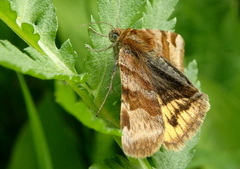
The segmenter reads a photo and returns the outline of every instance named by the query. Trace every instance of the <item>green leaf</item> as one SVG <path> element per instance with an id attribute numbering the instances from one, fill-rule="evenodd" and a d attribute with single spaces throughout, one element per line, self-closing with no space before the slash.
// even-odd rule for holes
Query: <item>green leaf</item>
<path id="1" fill-rule="evenodd" d="M 122 156 L 116 156 L 116 157 L 109 159 L 106 160 L 102 162 L 92 165 L 89 169 L 114 169 L 112 168 L 117 169 L 124 169 L 128 168 L 129 169 L 141 169 L 142 167 L 138 162 L 137 164 L 137 160 L 130 161 L 124 157 Z"/>
<path id="2" fill-rule="evenodd" d="M 197 87 L 199 90 L 201 85 L 199 80 L 198 79 L 198 71 L 197 64 L 196 60 L 192 60 L 194 61 L 189 62 L 187 67 L 184 69 L 184 73 L 188 78 L 194 85 L 196 87 Z"/>
<path id="3" fill-rule="evenodd" d="M 101 132 L 105 134 L 109 134 L 117 136 L 121 136 L 121 133 L 119 129 L 109 127 L 106 124 L 102 119 L 96 117 L 86 106 L 82 101 L 77 101 L 77 97 L 75 93 L 70 87 L 59 81 L 55 83 L 55 85 L 56 93 L 55 91 L 56 101 L 63 107 L 71 114 L 84 124 L 84 125 L 97 131 Z"/>
<path id="4" fill-rule="evenodd" d="M 55 42 L 57 27 L 57 20 L 54 8 L 50 0 L 38 0 L 34 1 L 28 0 L 18 0 L 10 1 L 4 0 L 0 2 L 0 18 L 14 31 L 30 46 L 26 50 L 28 54 L 23 53 L 15 47 L 6 41 L 0 41 L 0 65 L 13 69 L 22 73 L 28 74 L 39 78 L 46 79 L 62 79 L 66 80 L 74 78 L 75 80 L 79 80 L 81 76 L 78 76 L 74 67 L 75 62 L 76 54 L 73 50 L 71 45 L 69 41 L 65 42 L 61 47 L 60 50 L 56 48 Z"/>
<path id="5" fill-rule="evenodd" d="M 51 2 L 51 0 L 38 0 L 34 1 L 30 0 L 19 0 L 9 1 L 5 0 L 0 2 L 0 12 L 0 18 L 26 42 L 31 46 L 25 49 L 26 53 L 23 53 L 7 41 L 0 41 L 0 64 L 8 68 L 42 79 L 56 79 L 67 80 L 68 82 L 91 109 L 96 110 L 95 106 L 90 99 L 88 95 L 84 94 L 83 90 L 79 88 L 80 84 L 83 89 L 88 87 L 84 84 L 85 74 L 77 74 L 75 67 L 75 63 L 76 53 L 73 51 L 71 43 L 68 41 L 64 42 L 59 50 L 55 44 L 56 33 L 58 25 L 54 7 Z"/>
<path id="6" fill-rule="evenodd" d="M 29 118 L 31 127 L 31 130 L 33 138 L 35 148 L 37 159 L 38 164 L 39 168 L 46 169 L 52 169 L 53 167 L 51 158 L 49 150 L 48 145 L 43 128 L 41 122 L 34 104 L 29 91 L 25 82 L 23 78 L 19 73 L 18 76 L 20 82 L 24 97 L 25 102 L 26 100 L 26 105 Z"/>
<path id="7" fill-rule="evenodd" d="M 194 154 L 194 147 L 197 143 L 199 139 L 199 134 L 196 134 L 192 139 L 188 141 L 185 147 L 181 150 L 177 152 L 171 151 L 165 151 L 167 150 L 157 152 L 152 158 L 152 160 L 156 169 L 170 169 L 168 168 L 177 169 L 185 169 L 192 159 Z"/>
<path id="8" fill-rule="evenodd" d="M 142 24 L 143 28 L 157 29 L 170 31 L 171 30 L 174 28 L 176 21 L 176 19 L 175 18 L 170 20 L 169 19 L 172 14 L 172 13 L 174 10 L 175 5 L 177 4 L 178 0 L 167 0 L 169 1 L 163 0 L 153 0 L 152 3 L 148 0 L 146 6 L 146 11 L 143 16 L 142 20 Z"/>
<path id="9" fill-rule="evenodd" d="M 28 39 L 28 40 L 36 49 L 40 50 L 38 45 L 37 42 L 40 38 L 40 37 L 38 34 L 34 33 L 34 29 L 29 25 L 27 23 L 23 23 L 22 28 L 21 27 L 21 23 L 17 23 L 17 17 L 19 21 L 22 18 L 15 12 L 17 11 L 12 10 L 12 7 L 10 6 L 14 6 L 16 3 L 15 1 L 11 1 L 11 3 L 7 0 L 2 0 L 4 1 L 0 1 L 0 19 L 1 19 L 14 31 L 23 39 Z M 26 31 L 23 31 L 24 30 Z"/>
<path id="10" fill-rule="evenodd" d="M 17 71 L 37 77 L 43 79 L 63 79 L 67 80 L 70 79 L 74 79 L 80 81 L 81 77 L 74 74 L 67 74 L 65 73 L 56 66 L 49 57 L 46 57 L 42 55 L 34 49 L 30 47 L 25 49 L 28 54 L 23 53 L 18 49 L 7 41 L 0 41 L 0 63 L 1 65 L 11 69 Z"/>
<path id="11" fill-rule="evenodd" d="M 50 158 L 53 168 L 59 169 L 86 168 L 86 163 L 84 155 L 79 153 L 79 144 L 76 144 L 77 137 L 69 127 L 64 116 L 60 113 L 59 108 L 54 101 L 53 95 L 48 92 L 46 92 L 41 100 L 38 100 L 38 106 L 36 107 L 38 115 L 33 114 L 29 116 L 36 116 L 37 120 L 41 122 L 41 127 L 43 130 L 46 142 L 47 142 L 48 151 L 45 151 L 44 144 L 40 141 L 43 139 L 34 140 L 32 137 L 39 133 L 38 130 L 33 127 L 32 124 L 37 125 L 37 124 L 33 118 L 29 118 L 29 120 L 23 127 L 20 131 L 14 145 L 9 162 L 8 169 L 45 169 L 41 166 L 45 163 L 38 164 L 40 163 L 37 159 L 36 147 L 40 148 L 41 153 L 44 153 L 50 152 Z M 43 154 L 42 158 L 45 159 L 49 157 Z M 28 113 L 33 113 L 32 111 Z"/>
<path id="12" fill-rule="evenodd" d="M 144 1 L 134 0 L 128 1 L 130 0 L 122 0 L 118 1 L 114 0 L 108 1 L 110 0 L 100 0 L 98 8 L 99 8 L 99 15 L 100 21 L 103 21 L 107 23 L 111 24 L 115 27 L 123 28 L 127 28 L 131 26 L 132 22 L 133 24 L 135 20 L 136 22 L 136 16 L 141 12 L 140 8 L 141 9 L 145 3 Z M 102 33 L 108 33 L 109 31 L 109 27 L 104 26 L 106 25 L 101 25 L 101 28 L 105 28 Z"/>
<path id="13" fill-rule="evenodd" d="M 35 146 L 33 140 L 32 132 L 29 123 L 27 125 L 23 126 L 23 127 L 18 135 L 18 137 L 15 141 L 14 147 L 12 151 L 10 161 L 9 159 L 8 169 L 29 169 L 33 168 L 38 169 L 39 167 L 38 163 L 39 163 L 36 156 Z"/>

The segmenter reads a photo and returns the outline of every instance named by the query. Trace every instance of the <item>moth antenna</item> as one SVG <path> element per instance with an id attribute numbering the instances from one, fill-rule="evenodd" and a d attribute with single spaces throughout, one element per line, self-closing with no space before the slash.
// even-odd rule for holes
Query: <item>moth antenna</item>
<path id="1" fill-rule="evenodd" d="M 99 33 L 91 27 L 87 28 L 96 34 L 103 37 L 108 37 L 108 35 L 101 34 Z"/>
<path id="2" fill-rule="evenodd" d="M 113 87 L 113 80 L 116 74 L 117 67 L 118 61 L 119 60 L 117 60 L 114 65 L 114 68 L 113 68 L 111 77 L 109 87 L 107 92 L 102 103 L 99 108 L 96 114 L 96 118 L 98 116 L 104 105 L 105 104 L 108 97 Z"/>
<path id="3" fill-rule="evenodd" d="M 113 47 L 115 45 L 113 44 L 112 44 L 105 48 L 101 49 L 93 49 L 90 45 L 86 44 L 85 43 L 85 47 L 90 50 L 96 52 L 100 52 L 105 51 Z"/>
<path id="4" fill-rule="evenodd" d="M 85 43 L 85 47 L 92 51 L 97 52 L 105 51 L 111 48 L 115 45 L 117 44 L 113 43 L 112 44 L 105 48 L 101 49 L 93 49 L 90 45 L 86 44 Z M 92 28 L 90 26 L 89 29 L 90 30 L 94 33 L 100 36 L 104 37 L 108 37 L 108 35 L 104 35 L 97 32 L 95 32 L 97 31 Z"/>

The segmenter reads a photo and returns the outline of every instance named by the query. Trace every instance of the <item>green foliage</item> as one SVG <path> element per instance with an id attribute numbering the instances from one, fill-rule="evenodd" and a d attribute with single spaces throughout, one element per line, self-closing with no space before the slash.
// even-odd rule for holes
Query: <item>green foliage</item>
<path id="1" fill-rule="evenodd" d="M 0 64 L 4 67 L 41 79 L 65 80 L 55 82 L 55 101 L 65 109 L 60 109 L 53 101 L 53 96 L 46 91 L 53 88 L 44 89 L 46 93 L 41 99 L 35 96 L 40 103 L 34 105 L 25 85 L 23 89 L 28 97 L 24 99 L 28 108 L 29 123 L 25 124 L 16 141 L 8 168 L 13 169 L 20 168 L 70 168 L 86 168 L 91 165 L 90 169 L 113 168 L 200 168 L 213 169 L 230 168 L 234 169 L 240 166 L 240 152 L 239 135 L 235 133 L 240 127 L 238 120 L 240 111 L 239 106 L 240 85 L 239 74 L 240 70 L 239 49 L 239 12 L 237 6 L 239 2 L 235 0 L 227 1 L 207 0 L 197 1 L 188 0 L 182 1 L 176 6 L 177 10 L 171 15 L 178 0 L 160 0 L 118 0 L 99 0 L 97 14 L 95 1 L 84 1 L 75 0 L 66 2 L 59 0 L 54 1 L 57 10 L 58 20 L 56 15 L 56 11 L 51 0 L 0 0 L 0 19 L 20 37 L 29 47 L 23 49 L 22 42 L 13 38 L 11 33 L 0 22 L 0 37 L 9 35 L 9 40 L 0 40 Z M 203 91 L 210 95 L 211 109 L 207 116 L 199 138 L 199 134 L 191 140 L 181 152 L 169 152 L 162 149 L 152 157 L 147 159 L 133 159 L 120 155 L 116 155 L 117 148 L 111 136 L 119 143 L 119 131 L 120 83 L 118 73 L 114 79 L 113 89 L 97 119 L 95 115 L 105 96 L 108 89 L 115 60 L 112 50 L 100 52 L 87 51 L 84 47 L 84 43 L 90 43 L 94 49 L 103 49 L 110 45 L 108 38 L 101 37 L 89 30 L 90 41 L 84 28 L 80 28 L 81 23 L 87 23 L 91 21 L 102 21 L 117 27 L 125 28 L 130 27 L 138 29 L 143 28 L 170 30 L 174 29 L 176 22 L 175 15 L 178 20 L 176 27 L 177 32 L 183 36 L 186 42 L 186 62 L 197 59 Z M 184 72 L 199 89 L 200 83 L 197 78 L 198 72 L 196 61 L 191 61 Z M 65 110 L 88 128 L 78 126 L 76 131 L 66 124 L 69 119 L 68 113 L 63 116 L 60 112 Z M 105 24 L 90 25 L 96 32 L 107 35 L 111 27 Z M 0 73 L 0 83 L 15 83 L 6 81 L 10 77 L 4 68 Z M 2 117 L 5 112 L 6 106 L 0 103 L 1 108 L 0 125 L 5 123 Z M 18 89 L 14 86 L 9 95 L 14 98 Z M 7 96 L 3 95 L 4 90 L 0 90 L 1 101 L 5 101 Z M 61 45 L 56 45 L 59 41 L 66 41 Z M 199 141 L 195 152 L 193 148 Z M 5 135 L 0 133 L 2 141 Z M 12 106 L 18 105 L 19 99 Z M 81 134 L 79 140 L 76 134 Z M 96 133 L 89 129 L 95 129 Z M 21 109 L 17 106 L 16 111 Z M 73 46 L 78 54 L 78 58 Z M 63 121 L 67 115 L 67 120 Z"/>
<path id="2" fill-rule="evenodd" d="M 190 140 L 182 150 L 178 152 L 166 151 L 160 151 L 155 154 L 152 158 L 153 161 L 157 169 L 166 169 L 171 168 L 178 169 L 182 169 L 186 168 L 191 161 L 194 155 L 194 147 L 197 143 L 198 142 L 199 134 L 196 134 L 193 139 Z"/>
<path id="3" fill-rule="evenodd" d="M 66 129 L 67 127 L 60 115 L 56 106 L 52 103 L 53 97 L 51 94 L 47 93 L 44 95 L 43 102 L 39 105 L 37 111 L 22 75 L 18 75 L 22 88 L 23 93 L 26 103 L 27 111 L 29 118 L 29 123 L 24 125 L 17 139 L 15 144 L 13 153 L 8 167 L 10 169 L 24 169 L 28 168 L 41 169 L 49 169 L 56 168 L 60 169 L 73 168 L 86 168 L 83 161 L 79 156 L 77 150 L 77 145 L 74 144 L 74 140 L 70 139 L 71 134 L 68 132 L 64 132 L 64 128 Z M 73 138 L 77 136 L 72 135 Z"/>
<path id="4" fill-rule="evenodd" d="M 60 105 L 64 107 L 64 109 L 77 118 L 80 122 L 86 126 L 95 130 L 101 132 L 105 134 L 110 134 L 118 136 L 121 136 L 121 134 L 119 131 L 119 130 L 107 127 L 106 126 L 103 120 L 100 119 L 96 117 L 92 116 L 92 112 L 90 112 L 90 111 L 82 101 L 77 101 L 77 96 L 75 92 L 67 85 L 59 81 L 57 81 L 55 87 L 55 92 L 56 100 Z M 82 113 L 78 113 L 80 109 Z"/>
<path id="5" fill-rule="evenodd" d="M 124 168 L 138 169 L 142 167 L 139 163 L 129 161 L 125 158 L 121 156 L 116 156 L 116 157 L 112 159 L 108 159 L 98 164 L 93 165 L 88 169 L 113 169 L 111 168 L 118 169 L 126 169 Z"/>
<path id="6" fill-rule="evenodd" d="M 31 127 L 31 131 L 35 148 L 38 164 L 39 168 L 51 169 L 53 168 L 49 152 L 49 150 L 44 133 L 43 128 L 41 124 L 40 119 L 38 115 L 37 111 L 35 107 L 29 91 L 22 75 L 18 74 L 18 77 L 20 82 L 24 97 L 25 102 L 26 100 L 27 110 Z"/>
<path id="7" fill-rule="evenodd" d="M 171 0 L 167 1 L 160 0 L 156 1 L 151 2 L 147 1 L 146 7 L 146 11 L 143 16 L 142 21 L 142 27 L 144 28 L 157 29 L 164 30 L 168 30 L 168 31 L 173 29 L 175 25 L 176 21 L 176 19 L 175 18 L 170 20 L 169 19 L 173 11 L 176 4 L 177 4 L 178 0 Z"/>
<path id="8" fill-rule="evenodd" d="M 57 20 L 55 14 L 53 5 L 50 2 L 52 1 L 32 1 L 28 0 L 20 1 L 12 1 L 10 2 L 5 0 L 0 2 L 0 18 L 26 42 L 30 47 L 25 49 L 28 54 L 24 54 L 15 47 L 8 42 L 2 40 L 0 46 L 1 64 L 4 66 L 15 70 L 24 73 L 40 78 L 47 79 L 63 79 L 67 80 L 72 78 L 79 79 L 78 75 L 76 73 L 74 66 L 76 54 L 74 52 L 69 41 L 66 41 L 59 50 L 55 47 L 55 42 L 57 27 Z"/>
<path id="9" fill-rule="evenodd" d="M 196 60 L 193 60 L 193 61 L 189 63 L 187 67 L 184 69 L 184 73 L 188 78 L 194 85 L 196 87 L 199 89 L 200 89 L 200 82 L 197 77 L 198 75 L 197 63 Z"/>

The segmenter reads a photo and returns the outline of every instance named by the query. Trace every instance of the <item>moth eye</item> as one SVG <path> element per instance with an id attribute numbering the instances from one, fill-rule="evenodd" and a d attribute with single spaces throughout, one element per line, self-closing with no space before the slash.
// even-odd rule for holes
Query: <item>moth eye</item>
<path id="1" fill-rule="evenodd" d="M 109 38 L 111 42 L 113 42 L 117 41 L 117 40 L 119 36 L 120 35 L 116 32 L 110 32 L 109 34 Z"/>

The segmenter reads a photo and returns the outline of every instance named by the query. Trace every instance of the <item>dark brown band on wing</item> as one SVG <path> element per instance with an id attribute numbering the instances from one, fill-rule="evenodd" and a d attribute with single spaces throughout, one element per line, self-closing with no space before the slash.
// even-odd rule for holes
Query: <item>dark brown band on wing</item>
<path id="1" fill-rule="evenodd" d="M 147 112 L 148 112 L 149 115 L 154 116 L 161 114 L 160 107 L 159 103 L 157 99 L 149 99 L 144 96 L 141 92 L 137 91 L 131 91 L 130 89 L 126 88 L 123 85 L 122 90 L 122 97 L 125 102 L 126 100 L 129 106 L 129 110 L 134 110 L 139 109 L 137 108 L 143 109 Z"/>
<path id="2" fill-rule="evenodd" d="M 170 34 L 171 38 L 171 42 L 176 48 L 176 39 L 178 35 L 179 37 L 179 35 L 175 33 L 172 33 Z"/>
<path id="3" fill-rule="evenodd" d="M 164 57 L 168 60 L 170 61 L 170 54 L 169 43 L 167 39 L 168 37 L 167 38 L 168 34 L 164 31 L 161 31 L 162 37 L 161 36 L 162 48 L 162 55 L 163 53 L 162 57 Z"/>
<path id="4" fill-rule="evenodd" d="M 121 109 L 121 128 L 122 128 L 126 126 L 129 130 L 131 126 L 130 125 L 129 115 L 126 109 Z"/>

